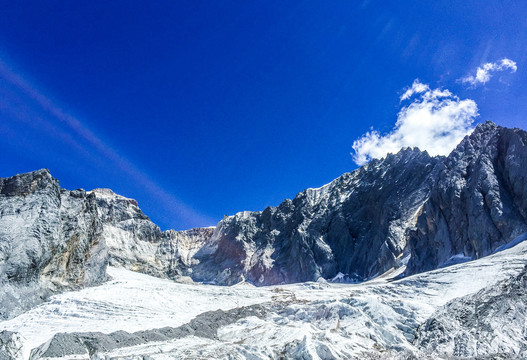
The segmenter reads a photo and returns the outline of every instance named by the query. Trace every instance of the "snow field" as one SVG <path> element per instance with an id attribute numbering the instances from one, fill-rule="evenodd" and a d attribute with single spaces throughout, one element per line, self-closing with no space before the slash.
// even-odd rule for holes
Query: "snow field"
<path id="1" fill-rule="evenodd" d="M 527 262 L 527 241 L 516 246 L 482 259 L 452 266 L 391 282 L 389 278 L 380 278 L 361 284 L 335 284 L 316 282 L 256 288 L 248 284 L 225 287 L 197 284 L 182 284 L 137 273 L 120 268 L 108 267 L 108 274 L 113 279 L 102 285 L 55 296 L 48 302 L 11 320 L 0 323 L 0 329 L 19 332 L 27 341 L 26 346 L 31 349 L 47 341 L 56 333 L 97 331 L 107 333 L 119 330 L 131 332 L 168 326 L 176 327 L 188 322 L 200 313 L 219 309 L 226 310 L 254 304 L 264 304 L 268 310 L 266 318 L 247 317 L 218 330 L 217 340 L 199 338 L 194 336 L 158 343 L 152 343 L 114 350 L 106 355 L 118 358 L 141 354 L 157 359 L 182 358 L 246 358 L 263 359 L 279 357 L 348 358 L 376 350 L 415 350 L 412 344 L 414 330 L 438 308 L 454 298 L 471 294 L 520 272 Z"/>

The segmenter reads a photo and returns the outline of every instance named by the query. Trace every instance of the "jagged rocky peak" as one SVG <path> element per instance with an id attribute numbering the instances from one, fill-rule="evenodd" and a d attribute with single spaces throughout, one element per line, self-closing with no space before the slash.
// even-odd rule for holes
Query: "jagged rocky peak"
<path id="1" fill-rule="evenodd" d="M 90 191 L 96 194 L 96 195 L 110 197 L 117 197 L 117 196 L 125 198 L 122 196 L 118 195 L 112 190 L 108 188 L 97 188 Z"/>
<path id="2" fill-rule="evenodd" d="M 509 242 L 527 231 L 527 172 L 525 168 L 527 161 L 527 133 L 519 129 L 509 129 L 498 126 L 490 121 L 477 126 L 471 135 L 466 137 L 446 159 L 440 166 L 433 188 L 418 220 L 416 229 L 411 233 L 410 240 L 412 254 L 407 270 L 408 274 L 434 269 L 447 263 L 452 256 L 460 255 L 464 258 L 479 258 L 489 254 L 502 244 Z"/>
<path id="3" fill-rule="evenodd" d="M 57 181 L 45 169 L 0 180 L 0 236 L 4 232 L 0 272 L 10 280 L 46 279 L 55 283 L 96 283 L 104 278 L 104 266 L 87 266 L 93 255 L 89 249 L 100 249 L 97 264 L 102 265 L 104 256 L 114 265 L 162 277 L 177 278 L 187 276 L 195 280 L 228 285 L 245 280 L 260 285 L 307 281 L 333 277 L 340 273 L 355 279 L 367 279 L 404 264 L 411 252 L 407 275 L 446 265 L 453 258 L 477 258 L 489 254 L 497 247 L 527 232 L 527 199 L 526 192 L 527 134 L 520 129 L 506 129 L 488 122 L 479 126 L 447 157 L 432 157 L 416 148 L 406 148 L 370 163 L 319 188 L 306 189 L 293 198 L 259 212 L 242 212 L 222 219 L 217 227 L 184 231 L 162 231 L 140 209 L 136 201 L 116 194 L 111 189 L 78 190 L 70 191 L 61 189 Z"/>
<path id="4" fill-rule="evenodd" d="M 406 229 L 414 225 L 418 210 L 426 199 L 430 187 L 429 177 L 440 158 L 431 158 L 428 154 L 417 149 L 405 149 L 380 160 L 376 160 L 353 172 L 345 174 L 321 188 L 304 190 L 291 200 L 286 200 L 276 208 L 270 207 L 261 212 L 244 212 L 222 219 L 211 241 L 215 244 L 213 253 L 199 262 L 193 270 L 193 279 L 204 281 L 214 280 L 221 284 L 230 284 L 245 280 L 261 285 L 316 280 L 320 277 L 331 278 L 340 272 L 362 278 L 368 278 L 384 272 L 394 266 L 406 247 Z"/>
<path id="5" fill-rule="evenodd" d="M 99 213 L 105 223 L 115 223 L 127 220 L 143 220 L 153 225 L 158 228 L 155 224 L 151 223 L 150 218 L 141 211 L 136 200 L 119 195 L 115 193 L 110 189 L 104 188 L 98 188 L 87 192 L 94 195 L 97 200 L 97 202 Z M 159 229 L 156 233 L 160 233 Z"/>

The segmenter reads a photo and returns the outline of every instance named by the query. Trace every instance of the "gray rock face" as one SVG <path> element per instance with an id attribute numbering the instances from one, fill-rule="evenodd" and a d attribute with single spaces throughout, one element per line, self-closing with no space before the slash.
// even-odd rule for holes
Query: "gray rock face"
<path id="1" fill-rule="evenodd" d="M 206 250 L 195 254 L 199 262 L 193 269 L 192 275 L 195 280 L 206 281 L 214 280 L 220 284 L 231 284 L 245 279 L 258 285 L 298 282 L 334 277 L 338 272 L 352 274 L 360 279 L 380 274 L 394 266 L 406 247 L 406 229 L 415 224 L 418 210 L 426 200 L 431 184 L 428 180 L 440 158 L 431 158 L 428 154 L 417 149 L 406 149 L 381 160 L 375 160 L 354 172 L 345 174 L 319 189 L 308 189 L 300 193 L 292 200 L 286 200 L 276 208 L 270 207 L 261 212 L 244 212 L 223 219 L 218 225 Z"/>
<path id="2" fill-rule="evenodd" d="M 522 273 L 515 277 L 498 283 L 475 294 L 456 299 L 450 302 L 434 314 L 417 330 L 415 343 L 417 347 L 431 354 L 438 356 L 444 356 L 490 358 L 501 355 L 496 358 L 523 359 L 527 357 L 527 327 L 525 321 L 527 314 L 527 268 Z"/>
<path id="3" fill-rule="evenodd" d="M 381 160 L 375 160 L 355 171 L 342 176 L 320 189 L 308 189 L 300 193 L 292 200 L 286 200 L 280 206 L 259 212 L 244 212 L 222 219 L 212 236 L 194 256 L 194 261 L 186 271 L 194 280 L 230 284 L 245 280 L 261 285 L 315 280 L 319 277 L 330 278 L 340 272 L 356 279 L 370 278 L 398 265 L 400 257 L 407 252 L 412 252 L 406 274 L 411 274 L 441 267 L 453 262 L 452 257 L 477 258 L 490 254 L 498 247 L 527 232 L 527 172 L 524 167 L 527 163 L 527 133 L 518 129 L 506 129 L 489 122 L 478 126 L 449 156 L 432 158 L 416 149 L 407 149 Z"/>
<path id="4" fill-rule="evenodd" d="M 251 316 L 262 318 L 269 312 L 263 305 L 251 305 L 253 306 L 241 307 L 226 311 L 220 310 L 206 312 L 199 315 L 188 323 L 175 328 L 167 327 L 129 333 L 125 331 L 118 331 L 108 334 L 97 332 L 75 333 L 58 333 L 52 339 L 31 351 L 30 359 L 71 357 L 78 356 L 84 356 L 92 358 L 99 354 L 108 352 L 115 349 L 137 345 L 183 338 L 189 336 L 195 336 L 210 339 L 217 339 L 217 329 L 233 323 L 241 319 Z"/>
<path id="5" fill-rule="evenodd" d="M 67 191 L 60 188 L 57 180 L 53 179 L 47 169 L 19 175 L 0 180 L 0 301 L 3 305 L 0 309 L 0 318 L 11 316 L 41 301 L 50 291 L 96 284 L 105 280 L 106 276 L 107 253 L 105 243 L 101 236 L 102 228 L 96 209 L 95 197 L 82 190 Z"/>
<path id="6" fill-rule="evenodd" d="M 472 258 L 478 258 L 488 255 L 500 245 L 508 242 L 527 231 L 527 132 L 517 129 L 507 129 L 488 122 L 478 126 L 472 134 L 464 139 L 452 153 L 438 167 L 438 174 L 429 197 L 418 220 L 416 230 L 409 236 L 412 255 L 407 270 L 408 274 L 434 269 L 443 264 L 453 255 L 460 254 Z"/>
<path id="7" fill-rule="evenodd" d="M 154 255 L 161 238 L 161 230 L 140 210 L 136 201 L 116 194 L 111 189 L 96 189 L 89 192 L 96 200 L 97 213 L 102 225 L 102 236 L 106 242 L 110 256 L 109 264 L 115 266 L 123 266 L 135 271 L 139 271 L 156 276 L 163 276 L 163 266 L 157 262 Z"/>
<path id="8" fill-rule="evenodd" d="M 24 360 L 24 341 L 21 335 L 17 333 L 3 330 L 5 331 L 0 331 L 0 360 Z"/>
<path id="9" fill-rule="evenodd" d="M 193 255 L 202 249 L 206 241 L 212 236 L 213 228 L 163 232 L 140 210 L 136 201 L 116 194 L 108 189 L 97 189 L 87 192 L 83 190 L 69 191 L 61 188 L 57 180 L 52 177 L 47 169 L 16 175 L 10 178 L 0 178 L 0 286 L 0 317 L 5 318 L 14 316 L 38 304 L 54 293 L 67 289 L 98 284 L 106 280 L 106 267 L 108 263 L 160 277 L 175 278 L 188 274 L 195 262 Z"/>
<path id="10" fill-rule="evenodd" d="M 198 259 L 206 258 L 214 246 L 211 240 L 215 231 L 215 227 L 209 227 L 207 228 L 198 228 L 182 231 L 178 231 L 170 230 L 163 232 L 160 243 L 156 251 L 155 256 L 157 261 L 163 264 L 164 272 L 168 278 L 182 280 L 182 277 L 193 277 L 193 268 L 201 261 Z"/>
<path id="11" fill-rule="evenodd" d="M 163 232 L 140 209 L 136 201 L 116 194 L 111 189 L 96 189 L 89 192 L 96 198 L 98 216 L 102 224 L 102 236 L 107 244 L 110 258 L 109 263 L 113 266 L 121 266 L 131 270 L 136 271 L 159 277 L 175 279 L 191 274 L 191 267 L 198 262 L 192 256 L 204 247 L 213 234 L 214 228 L 200 228 L 183 231 L 170 230 Z"/>

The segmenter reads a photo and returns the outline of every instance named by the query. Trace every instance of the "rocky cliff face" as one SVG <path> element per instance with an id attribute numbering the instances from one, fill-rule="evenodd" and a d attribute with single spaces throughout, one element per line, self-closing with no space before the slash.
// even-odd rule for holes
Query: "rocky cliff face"
<path id="1" fill-rule="evenodd" d="M 182 280 L 186 277 L 194 277 L 193 270 L 195 266 L 208 257 L 215 247 L 212 238 L 216 227 L 208 227 L 206 228 L 198 228 L 182 231 L 169 230 L 163 233 L 158 247 L 155 254 L 157 261 L 163 264 L 164 273 L 168 278 Z"/>
<path id="2" fill-rule="evenodd" d="M 377 160 L 351 173 L 344 174 L 329 184 L 318 189 L 308 189 L 300 193 L 292 200 L 286 200 L 276 208 L 270 207 L 261 212 L 244 212 L 225 218 L 219 223 L 206 252 L 196 254 L 200 262 L 193 268 L 193 278 L 201 281 L 214 280 L 221 284 L 231 284 L 245 279 L 257 285 L 310 281 L 316 280 L 320 277 L 331 278 L 340 272 L 359 279 L 371 277 L 392 268 L 405 250 L 407 237 L 406 229 L 414 225 L 419 209 L 427 198 L 430 185 L 429 178 L 440 158 L 431 158 L 428 154 L 417 149 L 406 149 L 382 160 Z"/>
<path id="3" fill-rule="evenodd" d="M 190 275 L 192 266 L 197 263 L 193 256 L 204 247 L 212 235 L 214 228 L 202 228 L 179 231 L 170 230 L 162 232 L 159 227 L 150 220 L 140 209 L 136 201 L 116 194 L 111 189 L 96 189 L 89 192 L 96 198 L 98 216 L 102 224 L 102 236 L 105 240 L 108 248 L 110 265 L 123 267 L 158 277 L 175 279 L 181 276 Z"/>
<path id="4" fill-rule="evenodd" d="M 162 276 L 164 271 L 163 265 L 156 261 L 155 253 L 161 238 L 161 230 L 140 210 L 136 201 L 116 194 L 111 189 L 96 189 L 88 192 L 95 198 L 97 213 L 102 225 L 102 236 L 106 242 L 110 256 L 109 263 L 114 266 L 123 266 L 135 271 L 139 271 L 156 276 Z"/>
<path id="5" fill-rule="evenodd" d="M 445 264 L 454 254 L 462 254 L 466 257 L 475 259 L 488 255 L 500 245 L 508 242 L 527 231 L 527 134 L 524 130 L 503 128 L 489 122 L 478 126 L 472 134 L 464 139 L 458 146 L 442 163 L 438 164 L 438 172 L 428 199 L 424 205 L 415 230 L 410 237 L 410 243 L 412 254 L 407 270 L 408 274 L 434 269 Z"/>
<path id="6" fill-rule="evenodd" d="M 8 318 L 36 305 L 54 293 L 68 289 L 98 284 L 106 280 L 106 264 L 124 267 L 156 276 L 175 279 L 191 273 L 191 268 L 196 262 L 193 257 L 195 253 L 201 250 L 212 235 L 213 228 L 163 232 L 140 210 L 136 201 L 116 194 L 108 189 L 97 189 L 87 192 L 81 189 L 70 191 L 61 188 L 57 180 L 52 177 L 47 169 L 16 175 L 10 178 L 0 178 L 0 287 L 0 318 Z"/>
<path id="7" fill-rule="evenodd" d="M 95 197 L 81 190 L 67 191 L 60 188 L 57 180 L 52 177 L 48 170 L 40 170 L 31 173 L 0 179 L 0 281 L 1 285 L 0 298 L 2 305 L 0 316 L 7 317 L 37 303 L 51 291 L 96 284 L 106 280 L 107 251 L 102 234 L 102 225 L 98 216 Z"/>

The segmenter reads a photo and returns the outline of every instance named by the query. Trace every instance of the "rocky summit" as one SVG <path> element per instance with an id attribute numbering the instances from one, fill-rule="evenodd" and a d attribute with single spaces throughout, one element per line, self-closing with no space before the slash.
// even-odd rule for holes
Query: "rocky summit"
<path id="1" fill-rule="evenodd" d="M 433 269 L 448 263 L 449 259 L 457 254 L 470 259 L 476 259 L 490 254 L 499 246 L 513 240 L 527 231 L 527 134 L 524 130 L 503 128 L 489 122 L 478 126 L 470 136 L 466 137 L 446 159 L 438 164 L 433 180 L 434 184 L 418 219 L 416 229 L 410 232 L 409 243 L 412 253 L 408 266 L 409 274 Z"/>
<path id="2" fill-rule="evenodd" d="M 136 356 L 136 352 L 126 348 L 140 345 L 145 352 L 152 341 L 178 341 L 192 337 L 215 342 L 218 347 L 196 352 L 203 344 L 198 341 L 187 350 L 189 355 L 219 358 L 232 352 L 256 358 L 396 358 L 405 354 L 425 358 L 496 356 L 522 357 L 527 348 L 524 340 L 511 339 L 525 335 L 525 278 L 527 226 L 527 133 L 519 129 L 507 129 L 488 122 L 481 124 L 446 157 L 432 157 L 416 148 L 406 148 L 345 174 L 323 187 L 301 191 L 295 198 L 257 212 L 243 212 L 223 218 L 216 227 L 162 231 L 140 209 L 136 201 L 114 193 L 111 189 L 64 190 L 46 169 L 0 179 L 0 318 L 0 358 L 27 358 L 31 347 L 31 358 L 62 358 L 69 356 Z M 213 299 L 180 315 L 170 311 L 171 304 L 184 301 L 162 291 L 175 287 L 186 296 Z M 49 323 L 48 314 L 60 315 L 65 325 L 70 312 L 86 317 L 85 325 L 68 325 L 62 334 L 37 322 Z M 259 326 L 272 334 L 265 349 L 246 347 L 240 334 L 251 333 L 256 340 Z M 122 293 L 139 301 L 149 282 L 149 294 L 165 305 L 132 306 L 115 294 Z M 88 313 L 110 323 L 102 329 L 91 327 Z M 303 336 L 289 338 L 283 332 L 286 326 L 296 328 Z M 224 313 L 213 305 L 222 297 Z M 208 287 L 202 284 L 235 285 L 239 287 Z M 178 350 L 162 350 L 178 358 Z M 311 330 L 302 331 L 305 322 L 312 324 Z M 473 277 L 473 271 L 481 271 L 482 278 Z M 124 313 L 112 326 L 112 317 Z M 493 323 L 502 324 L 499 332 Z M 20 324 L 30 322 L 27 330 Z"/>

